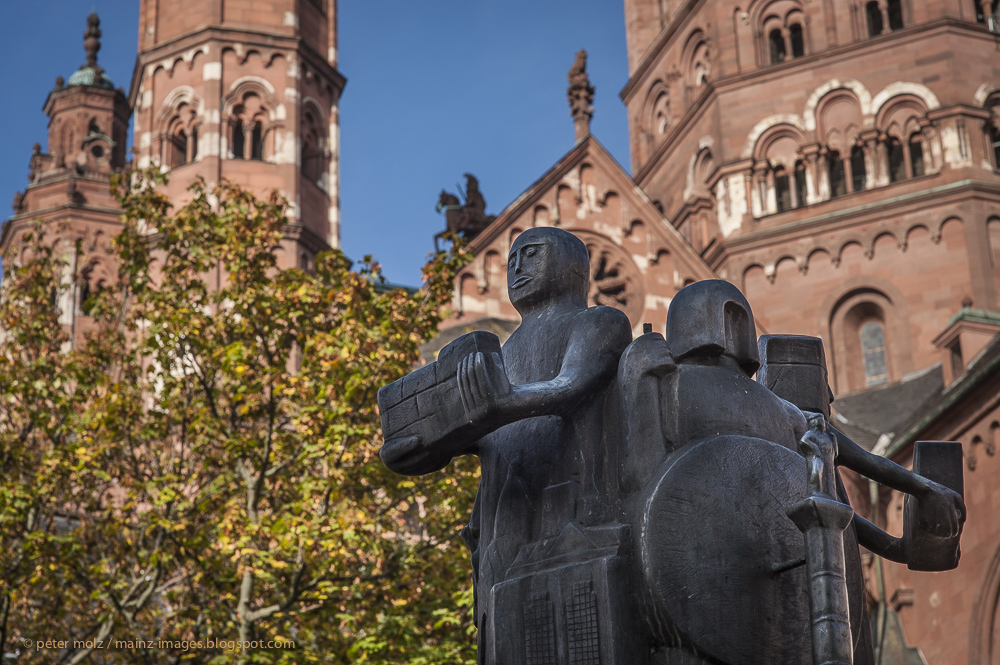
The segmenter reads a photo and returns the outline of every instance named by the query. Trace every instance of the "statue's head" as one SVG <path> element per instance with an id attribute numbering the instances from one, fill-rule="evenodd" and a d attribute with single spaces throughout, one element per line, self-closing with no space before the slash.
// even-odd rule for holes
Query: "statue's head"
<path id="1" fill-rule="evenodd" d="M 579 238 L 564 230 L 551 227 L 536 227 L 521 233 L 514 242 L 508 258 L 507 281 L 510 300 L 520 314 L 558 298 L 571 300 L 586 307 L 589 284 L 589 256 L 585 245 Z"/>
<path id="2" fill-rule="evenodd" d="M 682 289 L 672 300 L 668 310 L 665 339 L 673 357 L 679 362 L 696 357 L 728 356 L 734 359 L 746 376 L 752 376 L 760 365 L 754 319 L 749 303 L 737 287 L 728 282 L 720 280 L 707 280 L 697 282 Z"/>
<path id="3" fill-rule="evenodd" d="M 759 340 L 759 351 L 762 363 L 757 374 L 757 380 L 777 395 L 805 411 L 820 413 L 829 418 L 833 395 L 829 385 L 823 344 L 821 338 L 795 335 L 762 335 Z"/>

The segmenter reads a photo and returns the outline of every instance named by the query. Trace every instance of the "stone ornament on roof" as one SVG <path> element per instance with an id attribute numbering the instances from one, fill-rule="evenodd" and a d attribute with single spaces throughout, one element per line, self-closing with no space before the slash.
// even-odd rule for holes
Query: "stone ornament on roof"
<path id="1" fill-rule="evenodd" d="M 106 74 L 101 66 L 97 64 L 97 54 L 101 47 L 100 38 L 102 34 L 100 27 L 100 19 L 96 13 L 91 13 L 87 18 L 88 26 L 84 34 L 84 48 L 87 54 L 86 64 L 73 73 L 67 82 L 67 86 L 85 86 L 98 87 L 113 90 L 115 86 Z M 57 83 L 57 89 L 62 87 Z"/>
<path id="2" fill-rule="evenodd" d="M 586 70 L 587 50 L 581 50 L 577 52 L 575 61 L 568 74 L 569 87 L 567 93 L 572 115 L 574 119 L 575 139 L 579 141 L 590 134 L 590 121 L 594 112 L 592 105 L 594 98 L 595 88 L 590 82 Z"/>

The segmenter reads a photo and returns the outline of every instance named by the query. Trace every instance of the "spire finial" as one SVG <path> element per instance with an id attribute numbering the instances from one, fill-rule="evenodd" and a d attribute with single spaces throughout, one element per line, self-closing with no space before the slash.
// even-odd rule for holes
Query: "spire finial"
<path id="1" fill-rule="evenodd" d="M 92 12 L 87 19 L 88 27 L 84 34 L 84 47 L 87 54 L 87 61 L 86 66 L 94 68 L 98 72 L 103 71 L 97 64 L 97 54 L 101 47 L 100 38 L 102 33 L 99 27 L 100 20 L 96 12 Z"/>
<path id="2" fill-rule="evenodd" d="M 577 52 L 575 61 L 568 74 L 569 87 L 567 93 L 572 115 L 574 119 L 575 138 L 578 142 L 590 134 L 590 123 L 594 110 L 591 105 L 594 98 L 595 88 L 590 83 L 586 70 L 587 50 L 581 50 Z"/>

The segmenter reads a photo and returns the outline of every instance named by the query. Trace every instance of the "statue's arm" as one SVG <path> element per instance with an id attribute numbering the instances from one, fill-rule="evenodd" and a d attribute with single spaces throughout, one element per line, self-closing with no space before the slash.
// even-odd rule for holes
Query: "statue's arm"
<path id="1" fill-rule="evenodd" d="M 620 357 L 631 340 L 631 331 L 627 318 L 620 310 L 604 307 L 594 307 L 576 317 L 559 374 L 553 380 L 513 387 L 510 400 L 506 406 L 509 417 L 516 419 L 540 415 L 565 413 L 605 386 L 616 374 Z"/>
<path id="2" fill-rule="evenodd" d="M 836 436 L 838 445 L 837 463 L 880 483 L 899 491 L 919 497 L 925 496 L 932 491 L 933 482 L 915 474 L 886 458 L 869 452 L 831 425 L 828 425 L 828 430 Z"/>
<path id="3" fill-rule="evenodd" d="M 895 538 L 884 531 L 868 520 L 855 513 L 854 522 L 859 544 L 878 556 L 899 563 L 907 563 L 905 546 L 902 538 Z"/>
<path id="4" fill-rule="evenodd" d="M 615 376 L 619 359 L 626 346 L 631 342 L 631 331 L 627 318 L 620 311 L 605 307 L 595 307 L 582 312 L 573 321 L 567 347 L 559 374 L 551 380 L 521 385 L 510 385 L 501 372 L 491 371 L 491 362 L 480 353 L 468 356 L 459 366 L 459 386 L 465 408 L 471 422 L 496 427 L 534 416 L 564 414 L 600 389 Z"/>
<path id="5" fill-rule="evenodd" d="M 942 525 L 938 537 L 952 537 L 961 532 L 961 527 L 966 518 L 966 508 L 961 495 L 950 489 L 910 471 L 886 458 L 867 451 L 834 427 L 828 426 L 830 431 L 836 436 L 838 445 L 838 464 L 847 467 L 872 480 L 915 497 L 927 508 L 925 512 L 931 522 Z"/>

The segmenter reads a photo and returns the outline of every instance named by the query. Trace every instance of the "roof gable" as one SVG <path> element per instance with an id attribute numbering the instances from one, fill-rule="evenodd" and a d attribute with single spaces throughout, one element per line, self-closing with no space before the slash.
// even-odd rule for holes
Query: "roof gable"
<path id="1" fill-rule="evenodd" d="M 476 258 L 458 277 L 456 316 L 517 316 L 506 295 L 506 259 L 512 242 L 520 232 L 535 226 L 558 226 L 579 236 L 590 249 L 592 280 L 591 299 L 593 303 L 614 306 L 626 312 L 636 328 L 642 322 L 652 322 L 656 328 L 662 327 L 670 299 L 684 284 L 717 277 L 702 258 L 669 222 L 600 143 L 591 136 L 586 136 L 502 212 L 469 246 Z"/>

